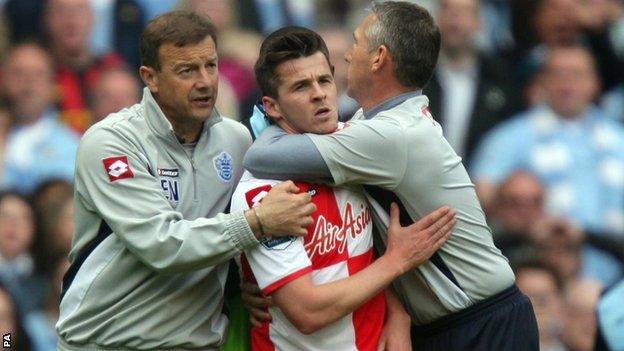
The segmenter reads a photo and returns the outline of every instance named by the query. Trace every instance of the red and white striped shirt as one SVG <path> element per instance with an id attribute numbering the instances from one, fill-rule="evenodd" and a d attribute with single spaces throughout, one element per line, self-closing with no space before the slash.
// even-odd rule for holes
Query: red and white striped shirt
<path id="1" fill-rule="evenodd" d="M 313 215 L 314 223 L 309 227 L 307 236 L 300 238 L 288 237 L 269 240 L 246 252 L 241 259 L 243 273 L 247 279 L 257 282 L 265 295 L 269 295 L 290 282 L 311 272 L 313 282 L 318 285 L 349 277 L 370 265 L 374 261 L 371 212 L 362 193 L 349 188 L 334 188 L 318 184 L 296 183 L 299 188 L 310 193 L 317 210 Z M 380 293 L 350 314 L 308 336 L 300 333 L 277 307 L 268 308 L 273 320 L 252 329 L 252 350 L 376 350 L 384 322 L 386 305 L 384 293 Z M 278 181 L 256 179 L 245 172 L 232 198 L 232 211 L 246 210 L 259 202 Z"/>

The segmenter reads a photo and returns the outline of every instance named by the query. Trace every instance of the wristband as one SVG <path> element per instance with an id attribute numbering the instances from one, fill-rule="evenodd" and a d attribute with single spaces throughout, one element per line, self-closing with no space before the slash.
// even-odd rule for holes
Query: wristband
<path id="1" fill-rule="evenodd" d="M 258 214 L 256 210 L 256 207 L 254 207 L 253 206 L 252 211 L 258 223 L 259 228 L 261 236 L 262 237 L 266 237 L 266 235 L 263 229 L 263 225 L 259 215 Z"/>

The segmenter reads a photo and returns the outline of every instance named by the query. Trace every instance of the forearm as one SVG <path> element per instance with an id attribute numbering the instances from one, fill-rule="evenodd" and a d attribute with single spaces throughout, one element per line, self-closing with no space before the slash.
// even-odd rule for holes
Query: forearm
<path id="1" fill-rule="evenodd" d="M 387 288 L 385 292 L 386 293 L 387 309 L 386 317 L 382 334 L 378 348 L 378 350 L 399 350 L 403 351 L 412 350 L 411 339 L 411 319 L 394 293 L 392 288 Z"/>
<path id="2" fill-rule="evenodd" d="M 411 323 L 411 319 L 409 315 L 396 295 L 392 287 L 388 287 L 385 291 L 386 300 L 387 306 L 387 316 L 386 320 L 393 320 L 398 321 L 409 324 Z"/>
<path id="3" fill-rule="evenodd" d="M 395 279 L 402 273 L 402 268 L 388 257 L 381 257 L 365 269 L 345 279 L 322 285 L 314 286 L 310 279 L 309 286 L 305 286 L 305 282 L 296 281 L 275 292 L 273 296 L 276 305 L 281 308 L 292 323 L 301 331 L 305 333 L 311 333 L 332 323 L 350 313 L 382 291 Z"/>
<path id="4" fill-rule="evenodd" d="M 127 220 L 116 219 L 107 221 L 113 231 L 124 243 L 127 248 L 131 251 L 145 264 L 153 270 L 164 273 L 169 272 L 175 273 L 195 270 L 225 262 L 243 250 L 255 246 L 257 243 L 242 213 L 220 214 L 211 218 L 201 218 L 191 221 L 177 218 L 177 214 L 162 215 L 145 220 L 138 218 Z"/>
<path id="5" fill-rule="evenodd" d="M 321 155 L 312 141 L 304 134 L 288 134 L 275 125 L 266 129 L 247 152 L 244 161 L 244 166 L 256 177 L 270 179 L 285 179 L 308 180 L 315 179 L 324 180 L 331 179 L 331 174 Z"/>

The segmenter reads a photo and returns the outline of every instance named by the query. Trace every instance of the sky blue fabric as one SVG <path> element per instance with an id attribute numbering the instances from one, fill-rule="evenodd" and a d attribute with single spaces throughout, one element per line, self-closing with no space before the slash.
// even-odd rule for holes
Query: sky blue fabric
<path id="1" fill-rule="evenodd" d="M 604 295 L 599 302 L 598 307 L 598 323 L 599 323 L 605 340 L 610 349 L 614 351 L 624 351 L 624 280 L 623 280 L 615 286 Z"/>
<path id="2" fill-rule="evenodd" d="M 547 105 L 540 105 L 496 127 L 493 131 L 486 135 L 475 156 L 472 172 L 474 181 L 488 180 L 497 183 L 502 181 L 517 169 L 525 169 L 535 174 L 546 185 L 546 210 L 553 214 L 566 216 L 578 222 L 583 228 L 598 231 L 607 231 L 624 234 L 624 128 L 612 118 L 608 117 L 596 108 L 590 108 L 584 117 L 572 121 L 559 118 Z"/>
<path id="3" fill-rule="evenodd" d="M 57 119 L 57 112 L 49 109 L 40 120 L 34 124 L 14 128 L 9 132 L 5 152 L 5 168 L 1 186 L 5 189 L 13 189 L 26 194 L 30 193 L 46 179 L 56 178 L 73 181 L 76 152 L 80 137 Z"/>

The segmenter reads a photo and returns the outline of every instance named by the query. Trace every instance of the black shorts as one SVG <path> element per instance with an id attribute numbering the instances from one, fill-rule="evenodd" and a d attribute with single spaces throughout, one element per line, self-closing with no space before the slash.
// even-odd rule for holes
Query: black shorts
<path id="1" fill-rule="evenodd" d="M 539 341 L 537 323 L 531 302 L 515 285 L 466 309 L 444 317 L 424 326 L 412 326 L 412 341 L 414 350 L 425 351 L 539 351 Z"/>

